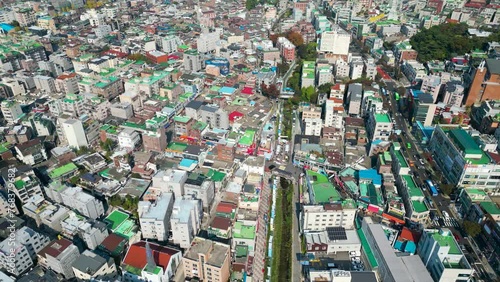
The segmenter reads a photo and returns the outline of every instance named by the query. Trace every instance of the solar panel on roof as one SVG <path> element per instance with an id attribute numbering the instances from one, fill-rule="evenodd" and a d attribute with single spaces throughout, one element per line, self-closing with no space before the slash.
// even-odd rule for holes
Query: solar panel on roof
<path id="1" fill-rule="evenodd" d="M 345 233 L 345 228 L 341 227 L 327 227 L 326 229 L 329 240 L 347 240 L 346 231 Z"/>

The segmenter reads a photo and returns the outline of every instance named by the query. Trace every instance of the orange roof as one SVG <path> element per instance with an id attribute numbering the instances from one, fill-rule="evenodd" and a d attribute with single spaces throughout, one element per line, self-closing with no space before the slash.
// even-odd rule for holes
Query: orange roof
<path id="1" fill-rule="evenodd" d="M 340 90 L 340 84 L 338 83 L 334 85 L 331 87 L 331 90 Z"/>
<path id="2" fill-rule="evenodd" d="M 146 247 L 146 242 L 140 240 L 140 242 L 133 244 L 129 249 L 123 261 L 123 264 L 131 266 L 135 268 L 142 269 L 146 266 L 147 262 Z M 152 251 L 154 260 L 157 266 L 161 267 L 165 270 L 168 266 L 170 262 L 170 258 L 181 251 L 151 243 L 149 243 L 150 247 Z"/>
<path id="3" fill-rule="evenodd" d="M 400 239 L 404 239 L 408 241 L 411 241 L 417 244 L 420 238 L 420 234 L 417 233 L 411 230 L 406 227 L 404 227 L 401 232 L 398 239 L 401 241 Z"/>
<path id="4" fill-rule="evenodd" d="M 63 80 L 69 78 L 75 77 L 76 75 L 76 73 L 72 73 L 68 74 L 63 74 L 57 77 L 57 79 L 61 79 Z"/>
<path id="5" fill-rule="evenodd" d="M 234 209 L 236 209 L 236 205 L 232 204 L 233 203 L 222 202 L 217 206 L 216 211 L 216 212 L 225 213 L 229 214 L 233 212 Z"/>
<path id="6" fill-rule="evenodd" d="M 343 100 L 338 98 L 333 98 L 333 97 L 328 100 L 330 100 L 335 102 L 336 103 L 343 103 Z"/>
<path id="7" fill-rule="evenodd" d="M 334 111 L 344 111 L 344 107 L 342 106 L 337 106 L 339 107 L 334 107 Z"/>

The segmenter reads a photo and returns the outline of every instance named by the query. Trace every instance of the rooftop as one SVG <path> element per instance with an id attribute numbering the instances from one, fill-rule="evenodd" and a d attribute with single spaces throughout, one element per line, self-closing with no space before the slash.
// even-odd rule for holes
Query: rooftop
<path id="1" fill-rule="evenodd" d="M 311 199 L 311 201 L 317 204 L 322 203 L 327 203 L 331 202 L 340 201 L 341 197 L 339 193 L 335 188 L 331 182 L 329 181 L 328 177 L 322 174 L 309 170 L 306 172 L 312 187 L 314 195 L 314 199 Z"/>
<path id="2" fill-rule="evenodd" d="M 78 170 L 77 166 L 73 163 L 71 162 L 67 164 L 54 169 L 49 173 L 49 177 L 52 179 L 56 179 L 67 174 L 76 170 Z"/>
<path id="3" fill-rule="evenodd" d="M 458 255 L 462 254 L 462 253 L 454 237 L 449 230 L 447 231 L 443 230 L 439 230 L 441 231 L 436 232 L 431 235 L 434 240 L 438 243 L 440 247 L 448 247 L 450 248 L 448 252 L 449 255 Z"/>
<path id="4" fill-rule="evenodd" d="M 105 218 L 105 222 L 109 223 L 108 226 L 113 231 L 127 219 L 129 218 L 129 215 L 125 213 L 118 210 L 115 210 Z"/>
<path id="5" fill-rule="evenodd" d="M 388 114 L 380 114 L 376 113 L 375 115 L 375 119 L 377 123 L 391 123 L 390 118 Z"/>
<path id="6" fill-rule="evenodd" d="M 213 266 L 221 267 L 226 259 L 228 259 L 230 248 L 228 245 L 223 244 L 212 241 L 199 238 L 195 238 L 192 244 L 190 249 L 186 253 L 184 257 L 193 260 L 198 261 L 199 257 L 199 254 L 209 254 L 206 263 Z"/>
<path id="7" fill-rule="evenodd" d="M 254 239 L 256 234 L 256 226 L 253 226 L 245 225 L 241 222 L 237 222 L 234 224 L 233 233 L 233 238 L 240 239 Z"/>

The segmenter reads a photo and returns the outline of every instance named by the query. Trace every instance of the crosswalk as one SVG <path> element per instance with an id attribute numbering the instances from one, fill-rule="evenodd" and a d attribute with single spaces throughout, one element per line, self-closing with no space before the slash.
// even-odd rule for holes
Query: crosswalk
<path id="1" fill-rule="evenodd" d="M 433 221 L 433 225 L 436 226 L 441 226 L 440 219 L 442 219 L 445 227 L 459 227 L 459 224 L 455 219 L 451 218 L 444 218 L 436 217 Z"/>

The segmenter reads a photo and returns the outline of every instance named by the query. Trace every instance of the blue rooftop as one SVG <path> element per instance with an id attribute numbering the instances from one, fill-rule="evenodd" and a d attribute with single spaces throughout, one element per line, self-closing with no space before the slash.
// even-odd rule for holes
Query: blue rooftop
<path id="1" fill-rule="evenodd" d="M 182 159 L 179 165 L 179 166 L 188 168 L 192 166 L 191 165 L 199 163 L 195 160 L 187 159 L 183 158 L 185 159 Z"/>
<path id="2" fill-rule="evenodd" d="M 367 170 L 360 170 L 359 173 L 359 179 L 362 180 L 371 180 L 371 182 L 375 185 L 382 185 L 382 176 L 374 169 L 369 169 Z"/>
<path id="3" fill-rule="evenodd" d="M 232 87 L 227 87 L 226 86 L 222 87 L 219 91 L 219 93 L 223 94 L 227 94 L 232 95 L 236 90 L 236 89 Z"/>
<path id="4" fill-rule="evenodd" d="M 14 26 L 10 25 L 6 23 L 0 23 L 0 28 L 4 30 L 5 32 L 9 32 L 10 30 L 14 29 Z"/>

